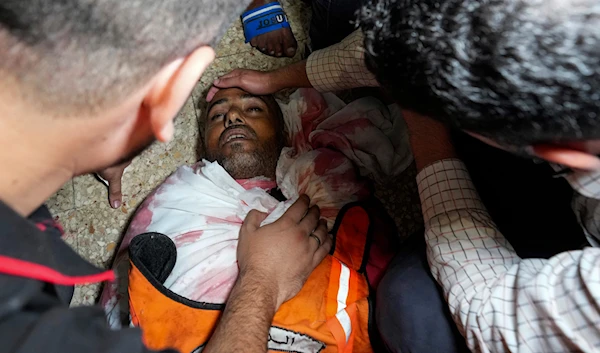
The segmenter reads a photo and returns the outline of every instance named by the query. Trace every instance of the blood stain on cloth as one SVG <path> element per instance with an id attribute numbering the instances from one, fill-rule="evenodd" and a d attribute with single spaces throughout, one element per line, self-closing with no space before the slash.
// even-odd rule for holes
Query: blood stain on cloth
<path id="1" fill-rule="evenodd" d="M 268 180 L 260 178 L 254 178 L 250 179 L 237 179 L 236 181 L 246 190 L 248 190 L 252 188 L 257 187 L 264 190 L 270 190 L 276 187 L 278 187 L 277 186 L 276 182 L 272 180 Z"/>
<path id="2" fill-rule="evenodd" d="M 178 247 L 188 244 L 191 244 L 200 239 L 204 232 L 203 230 L 200 230 L 196 231 L 192 231 L 175 236 L 173 239 L 177 248 Z"/>
<path id="3" fill-rule="evenodd" d="M 332 152 L 328 150 L 324 150 L 315 157 L 314 163 L 314 172 L 317 176 L 321 176 L 326 174 L 328 170 L 333 169 L 343 164 L 346 160 L 345 156 L 341 154 L 336 152 Z"/>
<path id="4" fill-rule="evenodd" d="M 223 217 L 205 216 L 206 220 L 206 224 L 221 224 L 225 223 L 236 224 L 241 224 L 244 222 L 243 221 L 239 216 L 235 215 L 231 215 Z"/>

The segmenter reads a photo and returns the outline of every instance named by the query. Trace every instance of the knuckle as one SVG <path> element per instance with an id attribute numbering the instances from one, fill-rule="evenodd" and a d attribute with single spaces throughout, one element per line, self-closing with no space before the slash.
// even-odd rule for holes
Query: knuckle
<path id="1" fill-rule="evenodd" d="M 306 232 L 301 229 L 297 227 L 294 227 L 292 231 L 293 236 L 297 238 L 301 238 L 305 236 L 306 236 Z"/>

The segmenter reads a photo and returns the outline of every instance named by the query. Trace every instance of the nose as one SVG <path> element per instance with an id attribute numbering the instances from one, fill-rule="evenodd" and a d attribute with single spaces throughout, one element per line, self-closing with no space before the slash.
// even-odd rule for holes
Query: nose
<path id="1" fill-rule="evenodd" d="M 239 110 L 232 107 L 226 115 L 225 122 L 225 128 L 227 128 L 233 125 L 241 125 L 245 124 L 245 121 L 243 116 Z"/>

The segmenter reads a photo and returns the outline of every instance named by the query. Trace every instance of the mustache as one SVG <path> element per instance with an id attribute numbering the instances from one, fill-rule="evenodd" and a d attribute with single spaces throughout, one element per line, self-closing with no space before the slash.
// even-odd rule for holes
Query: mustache
<path id="1" fill-rule="evenodd" d="M 233 125 L 228 127 L 221 133 L 221 134 L 219 138 L 219 146 L 221 146 L 225 143 L 224 139 L 228 132 L 234 129 L 240 129 L 245 131 L 248 138 L 251 138 L 256 140 L 257 138 L 256 132 L 251 128 L 245 125 Z"/>

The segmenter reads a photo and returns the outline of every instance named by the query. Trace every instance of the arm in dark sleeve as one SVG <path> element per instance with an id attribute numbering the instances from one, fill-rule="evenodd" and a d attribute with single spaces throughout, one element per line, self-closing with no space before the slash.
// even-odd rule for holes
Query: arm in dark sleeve
<path id="1" fill-rule="evenodd" d="M 0 352 L 13 353 L 142 353 L 152 352 L 143 345 L 141 338 L 141 332 L 137 329 L 126 329 L 118 331 L 112 331 L 108 326 L 101 307 L 85 307 L 69 308 L 62 304 L 55 297 L 40 290 L 39 286 L 49 286 L 46 284 L 34 281 L 29 281 L 28 285 L 18 287 L 19 295 L 13 295 L 0 305 Z M 31 291 L 37 292 L 31 297 Z"/>

